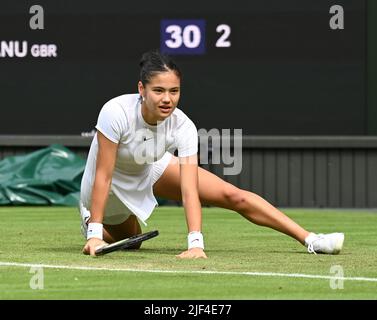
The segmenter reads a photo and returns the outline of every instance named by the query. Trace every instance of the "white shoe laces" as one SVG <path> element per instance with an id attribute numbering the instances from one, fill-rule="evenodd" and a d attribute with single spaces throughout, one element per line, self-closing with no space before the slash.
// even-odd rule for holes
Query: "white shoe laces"
<path id="1" fill-rule="evenodd" d="M 309 253 L 312 253 L 316 255 L 317 254 L 314 248 L 314 243 L 317 241 L 321 240 L 323 238 L 323 234 L 317 234 L 315 238 L 309 243 L 308 244 L 308 248 L 307 248 Z"/>
<path id="2" fill-rule="evenodd" d="M 309 253 L 314 253 L 316 255 L 317 254 L 314 249 L 313 243 L 309 243 L 307 248 Z"/>

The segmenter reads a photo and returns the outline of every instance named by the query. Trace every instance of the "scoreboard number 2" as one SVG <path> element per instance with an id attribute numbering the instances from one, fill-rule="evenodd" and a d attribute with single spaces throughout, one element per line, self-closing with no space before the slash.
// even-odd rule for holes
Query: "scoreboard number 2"
<path id="1" fill-rule="evenodd" d="M 222 33 L 218 40 L 216 42 L 216 47 L 230 47 L 231 45 L 231 43 L 229 39 L 231 32 L 231 28 L 229 25 L 225 24 L 222 24 L 217 26 L 216 31 L 218 33 Z"/>

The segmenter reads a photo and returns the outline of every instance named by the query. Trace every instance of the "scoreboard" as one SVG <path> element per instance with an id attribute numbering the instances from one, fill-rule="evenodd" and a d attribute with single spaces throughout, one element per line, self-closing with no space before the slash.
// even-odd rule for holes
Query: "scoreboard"
<path id="1" fill-rule="evenodd" d="M 366 135 L 366 9 L 364 0 L 299 0 L 167 1 L 138 1 L 60 0 L 50 1 L 0 0 L 0 134 L 86 134 L 94 129 L 99 111 L 105 102 L 118 95 L 137 92 L 139 73 L 138 64 L 142 53 L 151 49 L 158 49 L 173 56 L 183 72 L 182 95 L 179 106 L 194 122 L 198 129 L 242 129 L 245 135 Z"/>

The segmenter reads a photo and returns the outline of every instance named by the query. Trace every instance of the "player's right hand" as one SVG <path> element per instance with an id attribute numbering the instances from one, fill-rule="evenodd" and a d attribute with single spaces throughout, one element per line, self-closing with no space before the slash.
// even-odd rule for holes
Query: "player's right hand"
<path id="1" fill-rule="evenodd" d="M 83 253 L 87 255 L 95 256 L 96 255 L 95 252 L 97 248 L 108 244 L 104 241 L 98 238 L 92 238 L 90 239 L 89 239 L 83 249 Z"/>

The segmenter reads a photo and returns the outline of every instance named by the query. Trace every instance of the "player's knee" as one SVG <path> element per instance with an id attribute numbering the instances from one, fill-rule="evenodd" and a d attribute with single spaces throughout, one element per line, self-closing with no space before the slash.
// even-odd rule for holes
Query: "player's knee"
<path id="1" fill-rule="evenodd" d="M 244 210 L 247 204 L 246 200 L 247 200 L 244 192 L 240 189 L 233 186 L 224 190 L 224 197 L 229 205 L 232 209 L 239 212 L 240 211 Z"/>

